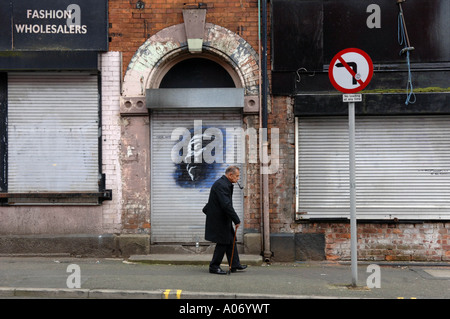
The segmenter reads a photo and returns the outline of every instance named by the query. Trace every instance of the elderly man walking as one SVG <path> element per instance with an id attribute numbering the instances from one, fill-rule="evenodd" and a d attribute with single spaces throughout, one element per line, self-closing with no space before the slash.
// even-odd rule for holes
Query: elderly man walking
<path id="1" fill-rule="evenodd" d="M 244 270 L 248 266 L 240 264 L 237 248 L 233 245 L 235 230 L 233 230 L 232 223 L 234 223 L 237 229 L 240 225 L 240 220 L 234 209 L 232 204 L 233 184 L 238 182 L 240 174 L 240 169 L 236 166 L 229 166 L 226 170 L 224 175 L 215 182 L 211 188 L 208 202 L 202 211 L 206 214 L 205 240 L 217 243 L 209 267 L 209 272 L 215 274 L 227 274 L 227 272 L 221 269 L 220 265 L 225 254 L 226 254 L 229 265 L 232 258 L 231 271 L 233 272 L 237 270 Z"/>

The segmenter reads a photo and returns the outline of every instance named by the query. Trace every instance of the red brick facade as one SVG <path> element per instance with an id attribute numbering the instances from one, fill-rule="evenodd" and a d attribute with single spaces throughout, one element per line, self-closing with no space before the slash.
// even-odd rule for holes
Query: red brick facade
<path id="1" fill-rule="evenodd" d="M 207 12 L 206 22 L 217 24 L 234 32 L 242 37 L 256 49 L 258 46 L 258 0 L 244 1 L 240 0 L 204 2 L 200 1 L 184 2 L 186 1 L 168 0 L 144 1 L 145 5 L 144 9 L 137 9 L 135 0 L 131 1 L 127 0 L 109 0 L 110 45 L 109 50 L 122 52 L 123 58 L 123 69 L 124 75 L 128 64 L 138 48 L 150 37 L 163 29 L 183 22 L 182 10 L 185 8 L 195 8 L 202 4 L 206 4 Z"/>
<path id="2" fill-rule="evenodd" d="M 141 9 L 136 8 L 136 0 L 109 0 L 109 50 L 122 52 L 122 80 L 136 51 L 151 37 L 166 28 L 183 23 L 182 9 L 201 6 L 207 9 L 206 22 L 214 24 L 227 29 L 243 38 L 258 53 L 258 1 L 254 0 L 247 1 L 237 0 L 203 2 L 197 1 L 188 3 L 176 0 L 166 0 L 144 1 L 145 8 Z M 295 223 L 295 159 L 296 155 L 295 134 L 295 118 L 292 98 L 285 96 L 270 96 L 268 126 L 279 129 L 280 159 L 278 173 L 269 175 L 270 234 L 292 234 L 296 233 L 313 234 L 323 234 L 325 239 L 325 255 L 328 260 L 346 260 L 350 258 L 350 223 L 334 222 Z M 445 222 L 412 223 L 359 223 L 358 228 L 359 258 L 363 260 L 438 261 L 450 261 L 450 224 Z M 244 221 L 245 229 L 252 233 L 262 233 L 261 221 L 262 217 L 260 195 L 261 191 L 258 164 L 247 164 L 247 188 L 245 192 L 244 211 Z M 142 198 L 147 204 L 142 205 L 132 197 L 137 188 L 123 186 L 124 205 L 122 212 L 122 233 L 149 233 L 151 229 L 151 222 L 148 218 L 148 197 Z M 138 126 L 148 127 L 148 119 L 122 117 L 122 152 L 126 152 L 126 146 L 136 143 L 148 146 L 148 140 L 140 141 L 132 141 L 134 133 L 127 128 L 130 122 L 138 122 Z M 258 128 L 259 124 L 259 117 L 255 115 L 244 116 L 244 126 Z M 132 158 L 122 162 L 123 179 L 136 173 L 130 165 Z"/>
<path id="3" fill-rule="evenodd" d="M 364 223 L 358 223 L 358 259 L 369 261 L 450 261 L 450 223 L 430 223 L 426 222 L 422 223 Z M 324 234 L 326 242 L 325 252 L 327 260 L 350 260 L 350 223 L 312 223 L 310 224 L 300 224 L 295 227 L 295 230 L 305 233 L 319 233 Z"/>

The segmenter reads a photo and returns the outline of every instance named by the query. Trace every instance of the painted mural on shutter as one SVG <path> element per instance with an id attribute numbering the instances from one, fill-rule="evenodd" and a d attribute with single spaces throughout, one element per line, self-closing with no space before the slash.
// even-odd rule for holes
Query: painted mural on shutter
<path id="1" fill-rule="evenodd" d="M 242 125 L 242 116 L 240 112 L 203 110 L 199 111 L 192 110 L 188 111 L 176 110 L 159 111 L 154 110 L 151 114 L 151 211 L 152 243 L 165 242 L 183 242 L 187 243 L 204 242 L 205 215 L 201 211 L 207 202 L 210 188 L 215 181 L 223 175 L 227 166 L 232 164 L 242 167 L 238 136 L 230 133 L 236 128 L 240 129 Z M 233 205 L 239 217 L 243 220 L 243 192 L 238 186 L 234 186 Z M 233 145 L 235 155 L 233 159 L 227 158 L 226 147 L 230 147 L 226 141 L 231 138 L 235 139 Z M 238 230 L 238 241 L 242 241 L 242 226 Z M 211 154 L 216 158 L 211 161 L 206 158 Z M 184 150 L 181 145 L 188 142 L 188 147 Z M 223 158 L 223 163 L 218 163 L 217 157 Z"/>

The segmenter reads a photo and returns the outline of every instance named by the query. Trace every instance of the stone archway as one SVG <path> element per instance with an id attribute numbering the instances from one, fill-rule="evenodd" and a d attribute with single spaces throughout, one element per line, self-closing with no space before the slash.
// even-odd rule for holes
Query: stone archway
<path id="1" fill-rule="evenodd" d="M 155 34 L 139 47 L 128 65 L 122 86 L 120 105 L 121 125 L 121 172 L 123 205 L 122 210 L 122 232 L 126 234 L 139 234 L 147 238 L 150 233 L 151 224 L 150 215 L 150 151 L 149 114 L 146 104 L 146 90 L 158 88 L 161 80 L 166 72 L 179 61 L 192 56 L 209 59 L 221 64 L 233 78 L 237 88 L 244 88 L 244 121 L 246 127 L 258 127 L 258 120 L 254 115 L 259 113 L 259 74 L 258 55 L 248 42 L 233 32 L 220 26 L 209 23 L 205 24 L 203 36 L 202 51 L 194 54 L 189 52 L 188 43 L 184 23 L 166 28 Z M 248 181 L 256 184 L 258 174 L 247 174 L 256 180 Z M 250 203 L 244 201 L 244 211 L 248 211 Z M 245 170 L 257 170 L 251 167 L 257 164 L 249 164 Z M 254 198 L 253 190 L 248 190 L 248 194 Z"/>
<path id="2" fill-rule="evenodd" d="M 120 109 L 122 114 L 148 114 L 145 105 L 145 89 L 154 87 L 160 78 L 162 70 L 167 69 L 167 65 L 185 55 L 189 55 L 185 27 L 184 23 L 163 29 L 148 39 L 136 52 L 129 64 L 124 78 Z M 222 61 L 223 66 L 232 70 L 245 90 L 246 101 L 244 112 L 257 113 L 259 109 L 258 96 L 259 88 L 258 84 L 259 74 L 258 57 L 256 51 L 245 40 L 235 33 L 223 27 L 206 22 L 203 40 L 202 53 L 197 53 L 199 57 L 206 56 L 214 57 L 216 61 Z"/>

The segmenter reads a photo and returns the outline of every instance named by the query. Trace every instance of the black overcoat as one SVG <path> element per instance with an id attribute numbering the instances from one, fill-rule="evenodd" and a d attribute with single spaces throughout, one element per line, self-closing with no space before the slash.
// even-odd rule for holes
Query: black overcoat
<path id="1" fill-rule="evenodd" d="M 202 211 L 206 214 L 205 239 L 214 243 L 227 244 L 233 243 L 234 233 L 232 222 L 236 225 L 241 222 L 232 205 L 233 184 L 228 179 L 224 174 L 223 176 L 216 181 L 211 188 L 208 202 Z"/>

